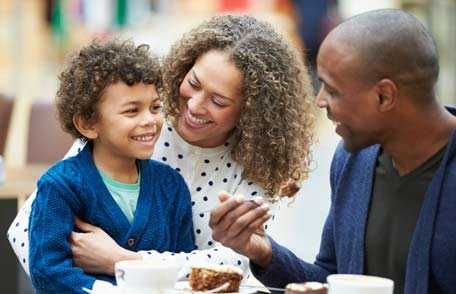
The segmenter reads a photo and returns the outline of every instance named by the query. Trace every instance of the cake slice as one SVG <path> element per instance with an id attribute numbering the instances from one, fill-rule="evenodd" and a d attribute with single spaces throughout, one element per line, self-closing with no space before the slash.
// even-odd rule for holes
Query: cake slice
<path id="1" fill-rule="evenodd" d="M 200 266 L 192 266 L 190 275 L 189 280 L 189 284 L 193 291 L 206 291 L 214 289 L 221 286 L 226 283 L 230 284 L 222 290 L 218 291 L 218 293 L 226 293 L 239 292 L 240 283 L 243 277 L 241 269 L 234 266 L 222 265 L 204 265 Z"/>

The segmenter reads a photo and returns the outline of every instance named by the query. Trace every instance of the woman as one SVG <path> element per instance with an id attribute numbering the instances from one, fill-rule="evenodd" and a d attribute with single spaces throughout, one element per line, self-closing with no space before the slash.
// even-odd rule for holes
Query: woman
<path id="1" fill-rule="evenodd" d="M 192 199 L 193 218 L 197 250 L 189 254 L 160 253 L 155 251 L 132 252 L 118 246 L 109 236 L 99 229 L 78 221 L 77 226 L 85 233 L 73 233 L 72 240 L 74 260 L 88 272 L 113 274 L 114 262 L 125 259 L 157 258 L 161 260 L 178 259 L 186 265 L 196 262 L 206 262 L 237 265 L 247 269 L 248 263 L 246 259 L 213 241 L 208 225 L 209 215 L 208 211 L 218 204 L 217 194 L 223 189 L 231 194 L 240 194 L 250 197 L 260 196 L 273 202 L 278 199 L 281 186 L 290 179 L 299 181 L 307 177 L 309 169 L 313 117 L 311 111 L 312 92 L 307 71 L 300 57 L 286 41 L 267 24 L 248 16 L 232 16 L 227 15 L 214 17 L 187 33 L 172 48 L 164 63 L 164 83 L 165 87 L 164 108 L 167 122 L 157 143 L 153 158 L 165 162 L 180 172 L 188 184 Z M 27 270 L 28 238 L 26 233 L 30 207 L 33 196 L 21 210 L 10 228 L 8 239 Z M 67 156 L 74 155 L 81 145 L 75 144 Z"/>

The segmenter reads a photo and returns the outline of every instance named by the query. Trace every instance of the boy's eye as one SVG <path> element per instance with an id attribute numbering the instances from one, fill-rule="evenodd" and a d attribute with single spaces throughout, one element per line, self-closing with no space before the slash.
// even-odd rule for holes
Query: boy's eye
<path id="1" fill-rule="evenodd" d="M 131 108 L 127 109 L 123 112 L 129 114 L 135 113 L 139 110 L 136 108 Z"/>
<path id="2" fill-rule="evenodd" d="M 156 113 L 160 112 L 162 108 L 162 104 L 158 104 L 151 106 L 151 111 L 152 113 Z"/>

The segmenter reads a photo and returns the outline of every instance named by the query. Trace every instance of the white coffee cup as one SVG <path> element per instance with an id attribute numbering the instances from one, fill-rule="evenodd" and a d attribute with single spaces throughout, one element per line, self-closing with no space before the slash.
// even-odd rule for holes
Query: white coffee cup
<path id="1" fill-rule="evenodd" d="M 122 293 L 148 294 L 155 293 L 164 293 L 174 288 L 178 273 L 181 267 L 179 265 L 168 262 L 162 262 L 143 260 L 130 260 L 126 261 L 120 261 L 115 264 L 115 275 L 117 284 Z"/>
<path id="2" fill-rule="evenodd" d="M 362 275 L 338 274 L 328 275 L 327 280 L 329 287 L 328 294 L 393 294 L 394 282 L 390 279 L 372 276 Z"/>

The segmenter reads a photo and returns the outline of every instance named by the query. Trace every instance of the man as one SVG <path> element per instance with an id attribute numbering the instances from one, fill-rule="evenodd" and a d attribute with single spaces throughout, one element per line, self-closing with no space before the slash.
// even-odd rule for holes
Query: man
<path id="1" fill-rule="evenodd" d="M 456 109 L 445 109 L 438 104 L 434 90 L 439 70 L 436 43 L 421 23 L 413 16 L 400 10 L 387 9 L 368 12 L 354 17 L 337 26 L 323 42 L 317 60 L 318 75 L 323 83 L 316 100 L 317 107 L 325 108 L 329 119 L 335 122 L 337 132 L 343 139 L 334 156 L 331 168 L 331 207 L 323 231 L 320 250 L 314 263 L 305 262 L 267 236 L 259 229 L 268 217 L 268 210 L 261 206 L 225 195 L 220 196 L 222 204 L 212 212 L 210 221 L 214 239 L 250 258 L 252 271 L 259 280 L 269 286 L 284 287 L 287 283 L 301 281 L 324 281 L 329 274 L 338 273 L 369 274 L 391 278 L 395 283 L 395 293 L 454 293 L 456 289 L 456 126 Z"/>

